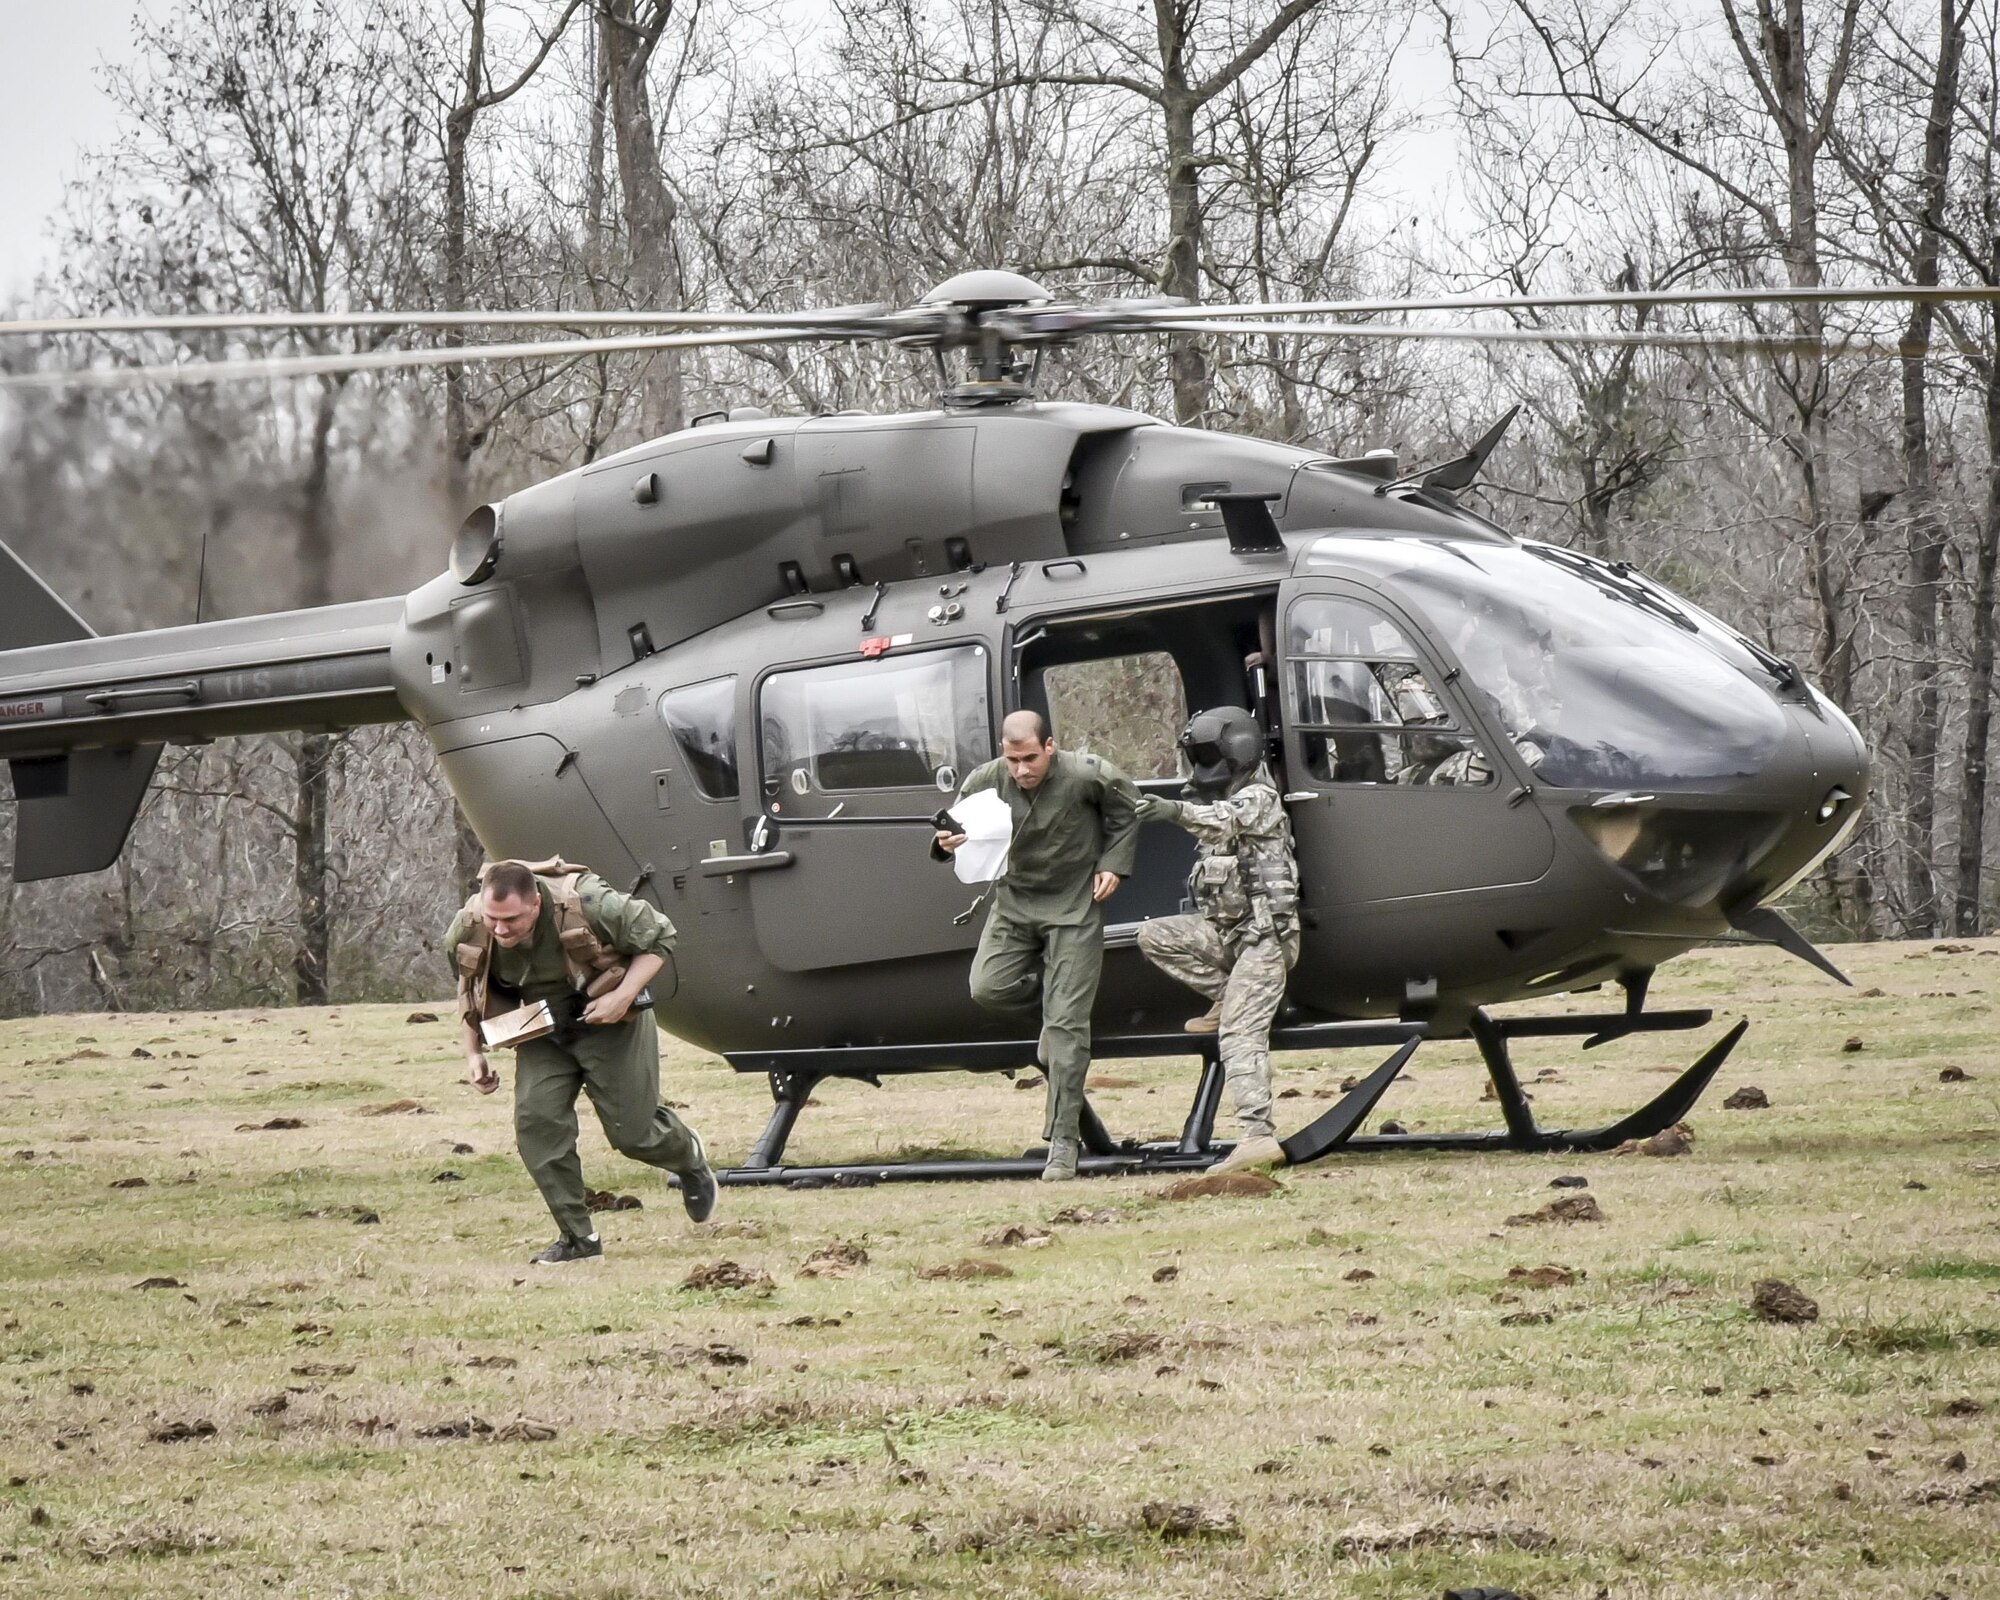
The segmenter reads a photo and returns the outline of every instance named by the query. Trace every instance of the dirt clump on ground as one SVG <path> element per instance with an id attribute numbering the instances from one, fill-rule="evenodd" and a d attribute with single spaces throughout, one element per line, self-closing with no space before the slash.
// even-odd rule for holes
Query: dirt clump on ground
<path id="1" fill-rule="evenodd" d="M 1509 1283 L 1531 1289 L 1549 1289 L 1572 1286 L 1587 1273 L 1556 1263 L 1545 1263 L 1532 1268 L 1520 1265 L 1511 1266 L 1506 1276 Z"/>
<path id="2" fill-rule="evenodd" d="M 1013 1277 L 1013 1271 L 1001 1263 L 974 1257 L 967 1257 L 954 1262 L 919 1269 L 916 1275 L 919 1279 L 932 1280 L 963 1281 Z"/>
<path id="3" fill-rule="evenodd" d="M 1693 1130 L 1684 1122 L 1678 1122 L 1659 1133 L 1643 1140 L 1626 1140 L 1614 1153 L 1618 1155 L 1638 1154 L 1655 1157 L 1676 1157 L 1692 1153 L 1694 1138 Z"/>
<path id="4" fill-rule="evenodd" d="M 630 1195 L 618 1195 L 610 1191 L 587 1190 L 585 1197 L 587 1207 L 593 1213 L 636 1210 L 643 1209 L 643 1203 L 638 1197 Z"/>
<path id="5" fill-rule="evenodd" d="M 1766 1092 L 1754 1085 L 1746 1085 L 1734 1090 L 1722 1103 L 1724 1108 L 1734 1110 L 1766 1109 L 1770 1107 L 1771 1102 Z"/>
<path id="6" fill-rule="evenodd" d="M 732 1219 L 721 1222 L 712 1222 L 699 1225 L 692 1230 L 697 1236 L 708 1238 L 765 1239 L 769 1233 L 769 1226 L 759 1219 Z"/>
<path id="7" fill-rule="evenodd" d="M 1054 1244 L 1056 1236 L 1048 1230 L 1030 1225 L 1012 1224 L 985 1235 L 980 1242 L 984 1248 L 1039 1248 Z"/>
<path id="8" fill-rule="evenodd" d="M 1164 1346 L 1160 1334 L 1127 1330 L 1103 1335 L 1088 1341 L 1079 1347 L 1079 1353 L 1094 1361 L 1105 1364 L 1113 1364 L 1159 1353 Z"/>
<path id="9" fill-rule="evenodd" d="M 842 1240 L 835 1240 L 810 1253 L 799 1269 L 799 1276 L 805 1278 L 840 1278 L 848 1276 L 869 1263 L 868 1251 L 858 1243 Z"/>
<path id="10" fill-rule="evenodd" d="M 476 1416 L 440 1423 L 414 1429 L 414 1436 L 421 1439 L 465 1439 L 490 1435 L 495 1431 L 490 1424 Z"/>
<path id="11" fill-rule="evenodd" d="M 1265 1173 L 1245 1170 L 1221 1174 L 1210 1174 L 1181 1179 L 1159 1192 L 1161 1198 L 1176 1201 L 1210 1197 L 1256 1198 L 1282 1192 L 1283 1186 Z"/>
<path id="12" fill-rule="evenodd" d="M 1607 1219 L 1592 1195 L 1571 1192 L 1533 1211 L 1510 1216 L 1505 1219 L 1507 1226 L 1518 1226 L 1557 1223 L 1601 1222 Z"/>
<path id="13" fill-rule="evenodd" d="M 1120 1212 L 1113 1208 L 1092 1208 L 1081 1206 L 1069 1206 L 1058 1211 L 1048 1218 L 1050 1225 L 1107 1225 L 1114 1224 L 1121 1220 Z"/>
<path id="14" fill-rule="evenodd" d="M 216 1436 L 218 1429 L 214 1423 L 206 1419 L 164 1421 L 148 1431 L 149 1440 L 158 1443 L 173 1443 Z"/>
<path id="15" fill-rule="evenodd" d="M 1754 1284 L 1748 1308 L 1757 1319 L 1769 1323 L 1794 1325 L 1816 1322 L 1820 1314 L 1818 1304 L 1791 1284 L 1775 1279 L 1765 1279 Z"/>
<path id="16" fill-rule="evenodd" d="M 774 1288 L 774 1281 L 768 1272 L 753 1266 L 746 1266 L 727 1259 L 697 1265 L 682 1281 L 680 1287 L 687 1290 L 747 1290 L 759 1293 L 768 1293 Z"/>

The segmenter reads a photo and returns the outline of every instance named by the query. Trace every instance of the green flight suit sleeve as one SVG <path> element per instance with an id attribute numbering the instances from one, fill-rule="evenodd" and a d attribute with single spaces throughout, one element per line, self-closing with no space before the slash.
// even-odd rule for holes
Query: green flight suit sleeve
<path id="1" fill-rule="evenodd" d="M 1099 787 L 1098 802 L 1103 831 L 1103 846 L 1095 871 L 1113 873 L 1122 879 L 1130 876 L 1136 863 L 1140 819 L 1139 812 L 1142 797 L 1133 782 L 1109 762 L 1098 758 L 1096 764 Z"/>
<path id="2" fill-rule="evenodd" d="M 584 915 L 601 941 L 628 958 L 648 954 L 666 958 L 674 950 L 675 930 L 669 918 L 644 900 L 615 891 L 596 875 L 586 875 L 577 886 Z"/>
<path id="3" fill-rule="evenodd" d="M 454 984 L 459 980 L 457 960 L 457 947 L 466 941 L 469 928 L 469 920 L 462 906 L 450 923 L 444 942 L 443 953 Z"/>

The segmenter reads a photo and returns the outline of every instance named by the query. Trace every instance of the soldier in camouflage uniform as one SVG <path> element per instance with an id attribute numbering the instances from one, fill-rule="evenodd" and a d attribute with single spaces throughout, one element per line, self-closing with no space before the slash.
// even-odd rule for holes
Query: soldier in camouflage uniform
<path id="1" fill-rule="evenodd" d="M 480 887 L 455 918 L 445 940 L 454 962 L 469 1079 L 482 1094 L 493 1093 L 500 1080 L 487 1058 L 480 1022 L 527 1003 L 546 1000 L 560 1023 L 556 1032 L 518 1046 L 515 1073 L 515 1122 L 519 1152 L 562 1232 L 557 1241 L 532 1259 L 537 1264 L 558 1265 L 601 1258 L 603 1247 L 591 1220 L 577 1147 L 576 1097 L 587 1092 L 611 1146 L 632 1159 L 676 1174 L 687 1215 L 699 1223 L 713 1212 L 718 1190 L 699 1137 L 659 1100 L 659 1034 L 648 1007 L 634 1009 L 670 955 L 676 933 L 670 921 L 648 902 L 613 891 L 599 876 L 557 859 L 535 863 L 504 861 L 483 867 Z"/>
<path id="2" fill-rule="evenodd" d="M 1268 1035 L 1299 951 L 1297 870 L 1283 801 L 1263 761 L 1264 735 L 1253 716 L 1242 708 L 1226 707 L 1201 713 L 1191 720 L 1179 739 L 1193 766 L 1194 802 L 1145 797 L 1140 820 L 1172 821 L 1197 836 L 1200 851 L 1188 884 L 1196 913 L 1147 921 L 1138 932 L 1139 947 L 1155 965 L 1215 1002 L 1209 1012 L 1187 1023 L 1190 1033 L 1218 1032 L 1225 1077 L 1244 1137 L 1229 1166 L 1277 1159 Z"/>

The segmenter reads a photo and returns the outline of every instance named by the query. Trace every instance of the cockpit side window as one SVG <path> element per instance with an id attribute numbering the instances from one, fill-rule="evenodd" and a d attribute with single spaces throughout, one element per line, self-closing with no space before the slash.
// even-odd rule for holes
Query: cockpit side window
<path id="1" fill-rule="evenodd" d="M 1305 596 L 1294 602 L 1287 617 L 1286 652 L 1292 699 L 1292 723 L 1298 731 L 1306 768 L 1319 783 L 1395 785 L 1409 787 L 1481 787 L 1495 782 L 1494 768 L 1433 686 L 1429 669 L 1401 627 L 1381 612 L 1358 601 L 1338 596 Z"/>
<path id="2" fill-rule="evenodd" d="M 710 800 L 735 799 L 740 795 L 736 746 L 736 677 L 727 675 L 665 692 L 659 703 L 660 714 L 686 763 L 698 793 Z"/>

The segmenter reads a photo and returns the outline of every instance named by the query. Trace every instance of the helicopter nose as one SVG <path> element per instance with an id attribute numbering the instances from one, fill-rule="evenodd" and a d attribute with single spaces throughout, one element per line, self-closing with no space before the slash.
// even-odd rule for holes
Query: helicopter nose
<path id="1" fill-rule="evenodd" d="M 1871 761 L 1865 744 L 1849 718 L 1813 690 L 1769 702 L 1773 714 L 1754 766 L 1744 765 L 1731 780 L 1706 788 L 1685 784 L 1677 794 L 1628 789 L 1604 793 L 1572 809 L 1569 816 L 1591 843 L 1649 893 L 1671 923 L 1691 915 L 1720 925 L 1786 894 L 1822 865 L 1850 837 L 1861 816 L 1870 787 Z"/>
<path id="2" fill-rule="evenodd" d="M 1796 734 L 1780 761 L 1782 782 L 1791 802 L 1786 809 L 1784 830 L 1770 849 L 1724 897 L 1732 909 L 1744 909 L 1778 900 L 1815 872 L 1848 841 L 1861 819 L 1872 781 L 1872 759 L 1860 732 L 1845 714 L 1817 690 L 1808 688 L 1809 702 L 1793 711 Z"/>

